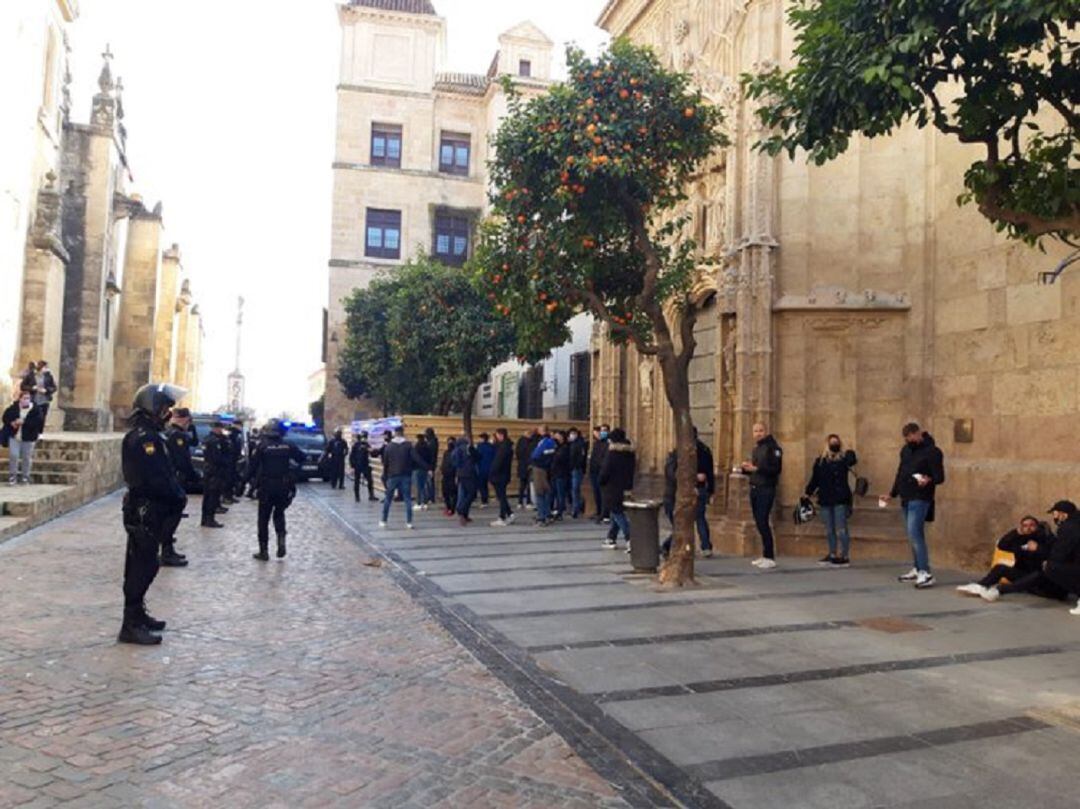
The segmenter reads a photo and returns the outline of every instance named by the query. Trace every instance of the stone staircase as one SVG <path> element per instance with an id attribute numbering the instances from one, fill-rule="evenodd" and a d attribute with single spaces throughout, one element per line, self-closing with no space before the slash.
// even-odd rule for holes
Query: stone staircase
<path id="1" fill-rule="evenodd" d="M 0 448 L 0 542 L 13 537 L 114 490 L 121 485 L 120 453 L 122 434 L 46 433 L 36 444 L 31 486 L 7 486 L 8 451 Z"/>

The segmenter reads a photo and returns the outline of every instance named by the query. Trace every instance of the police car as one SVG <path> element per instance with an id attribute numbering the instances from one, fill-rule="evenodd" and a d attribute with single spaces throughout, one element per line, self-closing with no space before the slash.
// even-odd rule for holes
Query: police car
<path id="1" fill-rule="evenodd" d="M 284 442 L 299 449 L 304 453 L 305 459 L 299 474 L 299 480 L 306 481 L 316 478 L 325 479 L 320 468 L 320 462 L 326 449 L 327 439 L 320 429 L 315 424 L 286 421 L 282 421 L 281 426 L 284 432 Z"/>
<path id="2" fill-rule="evenodd" d="M 205 471 L 204 450 L 205 443 L 212 432 L 212 426 L 215 421 L 220 421 L 228 426 L 237 422 L 236 415 L 229 413 L 192 413 L 191 429 L 195 434 L 198 442 L 191 450 L 192 462 L 195 469 L 201 478 Z M 241 422 L 240 426 L 243 432 L 245 448 L 247 445 L 248 433 L 246 424 Z M 196 486 L 189 486 L 188 493 L 196 493 L 201 492 L 201 482 Z"/>

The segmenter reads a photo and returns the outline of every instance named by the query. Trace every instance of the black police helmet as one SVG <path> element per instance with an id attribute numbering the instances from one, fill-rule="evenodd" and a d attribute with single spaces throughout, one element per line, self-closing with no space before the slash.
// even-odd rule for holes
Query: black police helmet
<path id="1" fill-rule="evenodd" d="M 133 411 L 145 413 L 155 418 L 160 418 L 166 410 L 176 405 L 187 393 L 186 389 L 167 383 L 152 383 L 143 386 L 137 391 L 133 402 Z"/>

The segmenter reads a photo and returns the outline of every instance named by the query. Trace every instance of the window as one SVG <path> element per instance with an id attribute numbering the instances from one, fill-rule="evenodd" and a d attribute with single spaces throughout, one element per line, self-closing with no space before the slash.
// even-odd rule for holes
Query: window
<path id="1" fill-rule="evenodd" d="M 457 266 L 463 265 L 468 255 L 469 243 L 469 221 L 465 216 L 455 215 L 447 213 L 437 213 L 435 217 L 434 240 L 433 252 L 436 258 L 445 263 Z"/>
<path id="2" fill-rule="evenodd" d="M 585 421 L 589 419 L 590 409 L 591 380 L 590 372 L 591 368 L 591 356 L 587 351 L 573 354 L 570 359 L 569 416 L 570 420 Z"/>
<path id="3" fill-rule="evenodd" d="M 528 419 L 538 419 L 543 417 L 543 381 L 544 377 L 543 364 L 529 368 L 520 379 L 518 402 L 518 417 Z"/>
<path id="4" fill-rule="evenodd" d="M 401 220 L 401 215 L 400 211 L 368 209 L 366 226 L 365 255 L 369 257 L 396 259 L 400 258 Z"/>
<path id="5" fill-rule="evenodd" d="M 374 123 L 372 127 L 371 156 L 371 165 L 385 166 L 397 168 L 401 168 L 402 126 Z"/>
<path id="6" fill-rule="evenodd" d="M 519 76 L 524 77 L 531 77 L 531 61 L 527 60 L 519 60 Z"/>
<path id="7" fill-rule="evenodd" d="M 440 146 L 439 167 L 440 172 L 467 176 L 469 172 L 470 150 L 470 136 L 466 134 L 442 133 Z"/>

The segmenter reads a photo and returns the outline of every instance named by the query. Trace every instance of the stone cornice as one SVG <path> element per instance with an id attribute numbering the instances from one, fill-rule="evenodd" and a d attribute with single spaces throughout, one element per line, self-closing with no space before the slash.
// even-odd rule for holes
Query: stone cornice
<path id="1" fill-rule="evenodd" d="M 341 91 L 381 95 L 388 95 L 408 98 L 429 99 L 433 99 L 435 95 L 434 92 L 430 92 L 407 90 L 400 90 L 389 88 L 383 88 L 349 84 L 339 83 L 336 89 Z"/>
<path id="2" fill-rule="evenodd" d="M 812 288 L 808 294 L 783 294 L 773 304 L 773 311 L 777 312 L 790 311 L 867 312 L 910 311 L 912 302 L 905 292 L 897 294 L 868 289 L 860 292 L 855 292 L 839 286 L 827 286 Z"/>
<path id="3" fill-rule="evenodd" d="M 616 37 L 624 34 L 641 16 L 655 0 L 609 0 L 601 12 L 596 23 L 599 27 Z"/>
<path id="4" fill-rule="evenodd" d="M 343 25 L 353 24 L 357 18 L 365 18 L 395 23 L 412 28 L 426 28 L 437 30 L 445 28 L 445 18 L 438 16 L 413 14 L 406 12 L 397 12 L 363 6 L 352 6 L 338 5 L 339 22 Z"/>
<path id="5" fill-rule="evenodd" d="M 450 182 L 483 185 L 483 178 L 478 176 L 460 176 L 437 171 L 427 170 L 393 168 L 341 161 L 335 161 L 332 165 L 333 170 L 343 170 L 373 173 L 395 176 L 417 177 L 427 179 L 443 180 Z"/>

